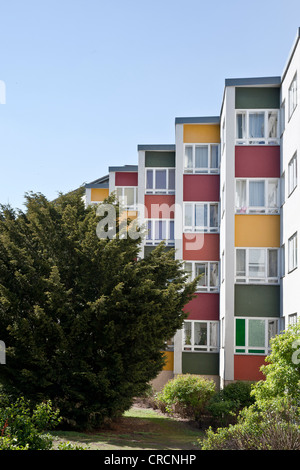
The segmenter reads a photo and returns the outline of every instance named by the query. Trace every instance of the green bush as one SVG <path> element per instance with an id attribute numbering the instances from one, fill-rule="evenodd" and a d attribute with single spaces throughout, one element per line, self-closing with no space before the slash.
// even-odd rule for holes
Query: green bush
<path id="1" fill-rule="evenodd" d="M 234 382 L 227 385 L 213 396 L 210 400 L 207 406 L 207 410 L 212 417 L 215 425 L 224 426 L 235 423 L 239 412 L 241 409 L 254 403 L 254 399 L 251 395 L 251 383 L 245 382 Z"/>
<path id="2" fill-rule="evenodd" d="M 0 450 L 47 450 L 51 449 L 53 441 L 52 437 L 45 432 L 55 427 L 59 423 L 60 419 L 58 415 L 59 411 L 53 409 L 50 401 L 38 405 L 32 410 L 27 402 L 22 397 L 14 403 L 0 409 Z"/>
<path id="3" fill-rule="evenodd" d="M 207 380 L 197 375 L 186 374 L 180 375 L 168 382 L 163 389 L 157 396 L 157 402 L 159 407 L 164 411 L 171 413 L 175 412 L 185 417 L 189 417 L 193 419 L 198 420 L 206 405 L 215 392 L 215 384 L 213 380 Z"/>

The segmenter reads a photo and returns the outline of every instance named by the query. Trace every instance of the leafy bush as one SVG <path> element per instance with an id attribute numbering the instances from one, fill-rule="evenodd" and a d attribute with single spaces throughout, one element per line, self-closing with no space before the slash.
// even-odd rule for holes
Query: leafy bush
<path id="1" fill-rule="evenodd" d="M 157 402 L 159 407 L 164 411 L 171 413 L 176 412 L 183 416 L 192 418 L 198 420 L 206 405 L 215 392 L 215 384 L 213 380 L 208 380 L 196 375 L 186 374 L 184 375 L 180 375 L 168 382 L 163 389 L 157 396 Z"/>
<path id="2" fill-rule="evenodd" d="M 0 412 L 0 430 L 1 434 L 0 441 L 0 450 L 47 450 L 51 449 L 53 441 L 51 436 L 45 432 L 55 427 L 60 421 L 58 410 L 53 410 L 50 401 L 38 405 L 32 410 L 27 402 L 22 397 L 12 404 L 1 409 Z"/>
<path id="3" fill-rule="evenodd" d="M 239 412 L 243 408 L 251 405 L 255 401 L 251 394 L 251 383 L 245 382 L 234 382 L 227 385 L 212 397 L 207 406 L 207 410 L 212 417 L 215 424 L 224 426 L 235 423 Z"/>

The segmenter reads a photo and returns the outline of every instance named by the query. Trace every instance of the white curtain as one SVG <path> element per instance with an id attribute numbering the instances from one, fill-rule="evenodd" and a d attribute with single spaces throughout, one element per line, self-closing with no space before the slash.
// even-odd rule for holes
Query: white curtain
<path id="1" fill-rule="evenodd" d="M 264 181 L 250 181 L 249 184 L 249 206 L 252 207 L 264 207 L 265 205 L 265 185 Z"/>
<path id="2" fill-rule="evenodd" d="M 198 168 L 203 168 L 207 169 L 208 167 L 208 146 L 196 146 L 195 153 L 195 167 Z"/>
<path id="3" fill-rule="evenodd" d="M 265 116 L 263 112 L 261 113 L 249 113 L 249 138 L 264 138 L 265 134 L 264 123 L 264 118 Z"/>

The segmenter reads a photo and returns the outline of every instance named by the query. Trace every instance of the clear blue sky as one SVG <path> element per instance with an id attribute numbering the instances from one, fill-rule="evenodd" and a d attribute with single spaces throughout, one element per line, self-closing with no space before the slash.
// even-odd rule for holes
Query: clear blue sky
<path id="1" fill-rule="evenodd" d="M 42 192 L 49 199 L 55 198 L 59 192 L 66 192 L 106 174 L 109 165 L 137 164 L 137 144 L 174 143 L 174 117 L 219 115 L 225 78 L 281 75 L 300 24 L 300 0 L 203 1 L 199 0 L 0 0 L 0 79 L 6 84 L 6 104 L 0 104 L 0 203 L 22 208 L 25 191 Z"/>

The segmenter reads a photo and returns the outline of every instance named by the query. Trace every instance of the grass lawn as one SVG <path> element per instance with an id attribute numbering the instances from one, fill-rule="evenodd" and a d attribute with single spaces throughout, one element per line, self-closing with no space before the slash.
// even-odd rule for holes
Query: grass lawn
<path id="1" fill-rule="evenodd" d="M 129 411 L 125 412 L 120 422 L 114 424 L 108 429 L 93 433 L 86 433 L 55 431 L 51 434 L 55 435 L 54 447 L 60 442 L 67 442 L 85 447 L 89 450 L 200 450 L 196 440 L 203 437 L 203 432 L 186 422 L 177 420 L 166 416 L 152 409 L 132 407 Z"/>

